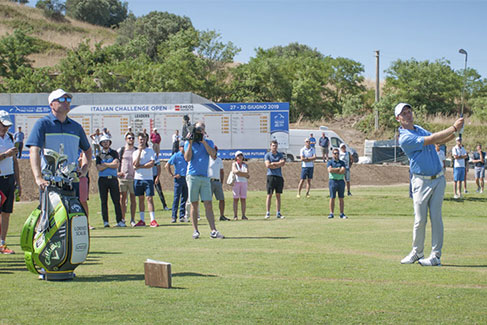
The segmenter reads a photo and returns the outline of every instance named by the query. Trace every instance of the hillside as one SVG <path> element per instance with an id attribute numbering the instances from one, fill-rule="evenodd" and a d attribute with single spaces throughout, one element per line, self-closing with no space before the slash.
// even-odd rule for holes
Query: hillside
<path id="1" fill-rule="evenodd" d="M 91 45 L 100 42 L 106 45 L 114 44 L 116 33 L 111 29 L 93 25 L 79 21 L 66 17 L 65 22 L 59 22 L 50 20 L 44 16 L 42 10 L 4 0 L 0 0 L 0 37 L 4 36 L 8 33 L 12 33 L 16 28 L 25 28 L 30 36 L 37 39 L 42 49 L 41 53 L 34 54 L 29 57 L 33 62 L 33 67 L 55 66 L 65 55 L 66 50 L 74 48 L 80 43 L 88 40 Z"/>

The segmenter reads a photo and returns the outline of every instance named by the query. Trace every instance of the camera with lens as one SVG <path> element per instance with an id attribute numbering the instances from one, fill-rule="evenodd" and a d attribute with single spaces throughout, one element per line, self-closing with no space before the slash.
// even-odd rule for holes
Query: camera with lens
<path id="1" fill-rule="evenodd" d="M 188 127 L 188 132 L 190 133 L 189 140 L 192 140 L 196 142 L 199 142 L 203 140 L 203 131 L 201 127 L 196 127 L 196 124 L 193 124 Z"/>

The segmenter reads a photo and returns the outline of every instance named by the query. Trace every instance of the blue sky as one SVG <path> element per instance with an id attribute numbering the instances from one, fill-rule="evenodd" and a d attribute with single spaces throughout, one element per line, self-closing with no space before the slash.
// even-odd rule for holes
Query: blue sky
<path id="1" fill-rule="evenodd" d="M 461 47 L 468 51 L 468 66 L 477 70 L 483 78 L 487 77 L 487 44 L 486 37 L 487 25 L 485 17 L 487 10 L 487 1 L 477 0 L 452 1 L 382 0 L 369 1 L 365 0 L 295 0 L 212 0 L 208 1 L 188 0 L 128 0 L 129 8 L 137 17 L 153 11 L 165 11 L 189 17 L 195 27 L 200 30 L 215 30 L 221 34 L 224 41 L 231 41 L 242 50 L 234 60 L 241 62 L 248 62 L 249 58 L 255 56 L 255 48 L 260 47 L 264 48 L 296 42 L 307 45 L 333 57 L 345 57 L 362 63 L 365 69 L 364 76 L 375 80 L 375 50 L 380 50 L 381 70 L 381 80 L 385 76 L 383 72 L 395 59 L 433 60 L 444 58 L 450 61 L 453 69 L 463 69 L 465 56 L 457 52 Z"/>

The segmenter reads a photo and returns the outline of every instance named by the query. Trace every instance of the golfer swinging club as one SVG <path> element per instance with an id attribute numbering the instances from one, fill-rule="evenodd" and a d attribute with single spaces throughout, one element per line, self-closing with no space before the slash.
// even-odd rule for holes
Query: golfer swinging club
<path id="1" fill-rule="evenodd" d="M 399 144 L 410 160 L 410 168 L 413 175 L 412 180 L 413 197 L 415 218 L 413 230 L 412 252 L 401 260 L 401 264 L 412 264 L 417 261 L 423 266 L 441 266 L 440 260 L 443 238 L 442 205 L 446 183 L 443 171 L 433 144 L 443 144 L 455 137 L 455 133 L 462 129 L 464 118 L 458 118 L 453 125 L 444 130 L 432 134 L 419 126 L 413 124 L 413 115 L 411 105 L 404 103 L 400 103 L 395 108 L 395 118 L 401 125 L 399 129 Z M 432 232 L 432 252 L 428 258 L 424 258 L 424 244 L 428 210 L 430 215 Z"/>

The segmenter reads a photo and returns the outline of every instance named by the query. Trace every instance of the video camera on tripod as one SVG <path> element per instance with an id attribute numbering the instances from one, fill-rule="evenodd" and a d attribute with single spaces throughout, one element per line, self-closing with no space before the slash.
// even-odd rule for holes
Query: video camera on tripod
<path id="1" fill-rule="evenodd" d="M 204 132 L 202 128 L 201 127 L 197 127 L 196 124 L 193 124 L 188 127 L 188 133 L 190 133 L 190 135 L 188 138 L 188 140 L 192 140 L 195 142 L 199 142 L 203 140 L 203 136 L 204 136 L 203 132 Z"/>

